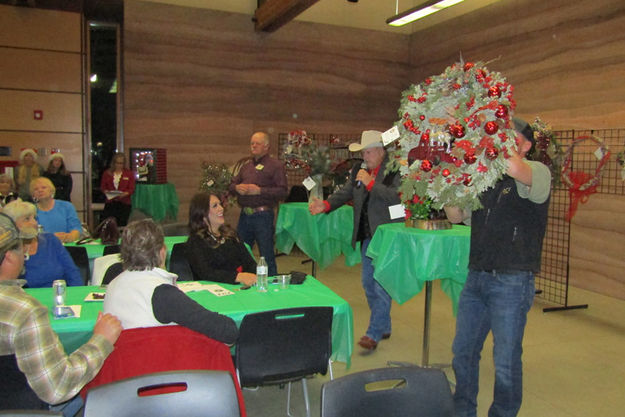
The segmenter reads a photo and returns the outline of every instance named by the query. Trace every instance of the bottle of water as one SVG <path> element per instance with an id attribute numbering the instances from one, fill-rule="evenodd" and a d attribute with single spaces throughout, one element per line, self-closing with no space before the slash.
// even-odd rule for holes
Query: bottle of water
<path id="1" fill-rule="evenodd" d="M 268 267 L 266 263 L 265 258 L 261 256 L 256 268 L 257 282 L 257 292 L 267 292 L 268 288 Z"/>

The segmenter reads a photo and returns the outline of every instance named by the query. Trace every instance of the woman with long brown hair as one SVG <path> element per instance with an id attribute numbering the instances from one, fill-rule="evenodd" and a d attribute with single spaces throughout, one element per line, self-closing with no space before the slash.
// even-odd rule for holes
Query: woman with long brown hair
<path id="1" fill-rule="evenodd" d="M 103 172 L 101 183 L 101 190 L 107 197 L 103 213 L 102 214 L 102 219 L 109 217 L 115 217 L 119 226 L 126 226 L 131 210 L 131 196 L 134 192 L 135 188 L 135 177 L 133 172 L 125 167 L 126 159 L 125 154 L 120 152 L 115 154 L 111 160 L 110 168 Z"/>

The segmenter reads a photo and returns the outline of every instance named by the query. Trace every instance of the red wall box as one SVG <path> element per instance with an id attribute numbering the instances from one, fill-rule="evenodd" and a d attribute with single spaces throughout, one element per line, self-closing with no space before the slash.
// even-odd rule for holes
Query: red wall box
<path id="1" fill-rule="evenodd" d="M 140 183 L 155 184 L 162 184 L 167 183 L 167 150 L 163 148 L 129 148 L 131 169 L 135 172 L 136 181 Z"/>

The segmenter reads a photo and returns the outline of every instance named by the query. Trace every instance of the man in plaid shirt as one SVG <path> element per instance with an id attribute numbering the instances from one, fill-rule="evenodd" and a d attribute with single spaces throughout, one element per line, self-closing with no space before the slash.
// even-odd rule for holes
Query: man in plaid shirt
<path id="1" fill-rule="evenodd" d="M 114 344 L 122 329 L 118 319 L 111 315 L 101 315 L 94 326 L 93 335 L 90 340 L 71 354 L 67 355 L 58 337 L 51 327 L 47 308 L 21 288 L 25 281 L 16 279 L 23 268 L 24 260 L 21 235 L 13 221 L 7 215 L 0 214 L 0 409 L 47 409 L 49 404 L 57 404 L 65 402 L 75 397 L 81 388 L 95 376 L 100 369 L 106 357 L 112 352 Z"/>

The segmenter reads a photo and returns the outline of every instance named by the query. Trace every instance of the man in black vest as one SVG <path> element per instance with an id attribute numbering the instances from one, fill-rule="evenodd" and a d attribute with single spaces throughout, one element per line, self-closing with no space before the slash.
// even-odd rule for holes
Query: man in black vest
<path id="1" fill-rule="evenodd" d="M 517 151 L 512 151 L 507 161 L 507 175 L 479 197 L 484 208 L 472 212 L 453 207 L 445 207 L 449 219 L 456 223 L 471 219 L 471 246 L 468 277 L 459 299 L 455 338 L 452 347 L 454 356 L 453 365 L 456 378 L 456 390 L 454 396 L 457 417 L 476 417 L 479 383 L 479 363 L 484 341 L 489 332 L 493 331 L 495 375 L 494 399 L 488 413 L 488 417 L 512 417 L 517 415 L 522 401 L 522 343 L 527 314 L 533 302 L 534 292 L 534 274 L 540 271 L 541 251 L 547 220 L 551 177 L 549 169 L 545 165 L 524 158 L 535 143 L 532 130 L 526 122 L 515 118 L 513 122 L 517 135 Z"/>

